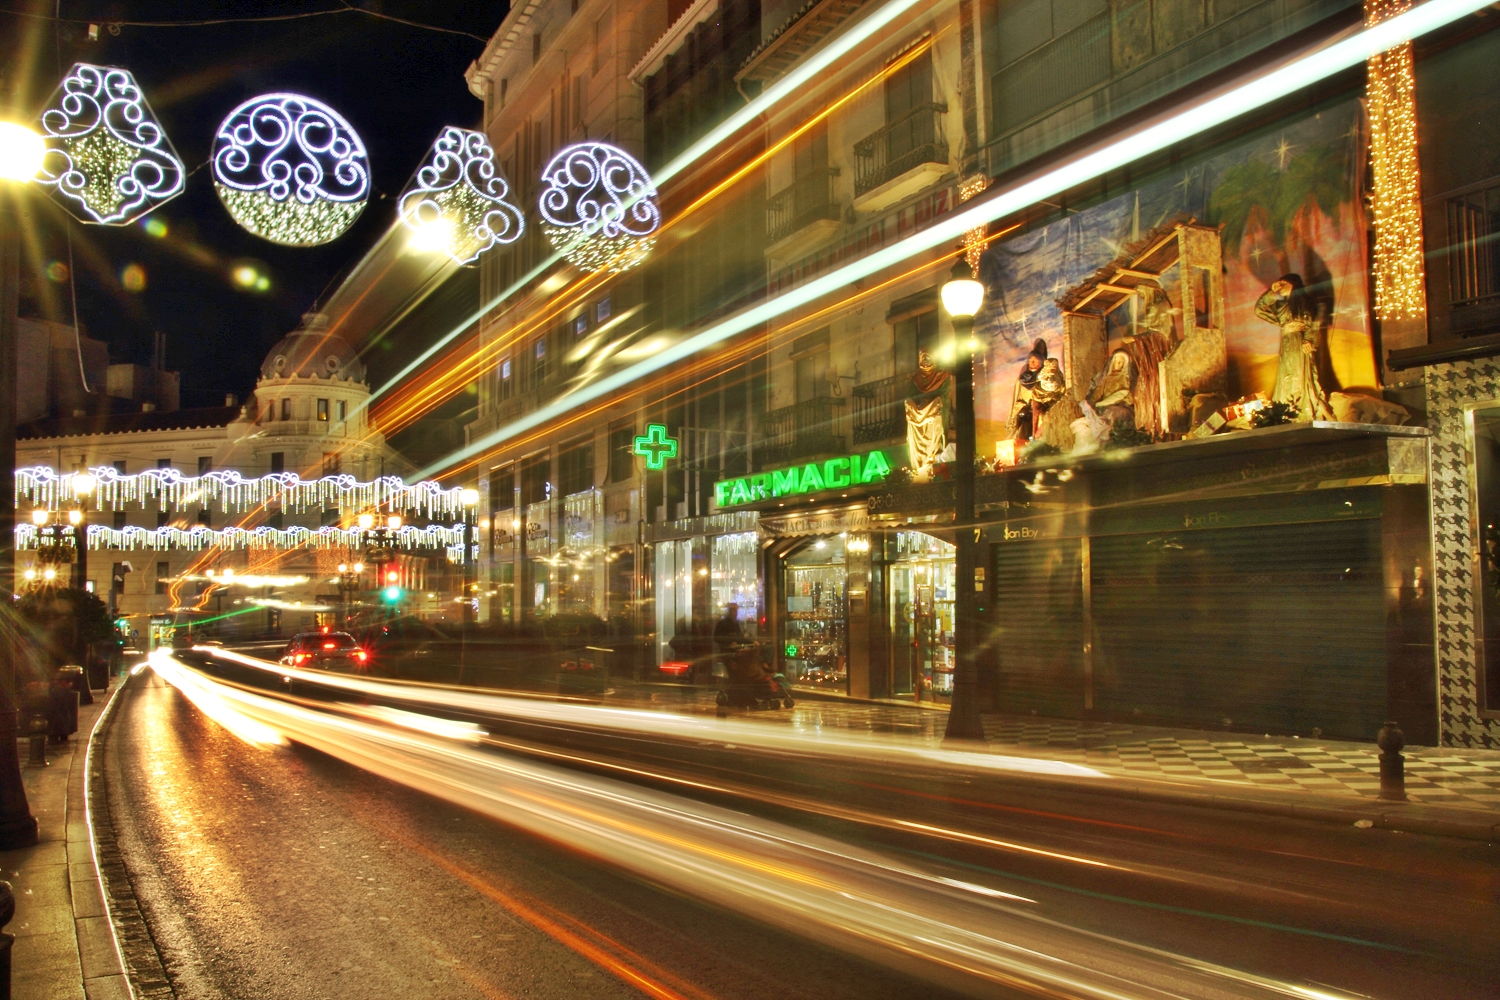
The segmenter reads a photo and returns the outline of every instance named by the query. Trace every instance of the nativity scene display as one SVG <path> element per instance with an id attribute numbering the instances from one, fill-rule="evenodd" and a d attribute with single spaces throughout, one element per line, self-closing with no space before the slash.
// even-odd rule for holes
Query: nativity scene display
<path id="1" fill-rule="evenodd" d="M 1024 235 L 992 244 L 982 256 L 980 275 L 988 291 L 975 331 L 987 344 L 982 379 L 976 364 L 977 437 L 983 453 L 994 442 L 994 466 L 1005 466 L 1057 455 L 1078 455 L 1293 422 L 1406 423 L 1412 415 L 1381 397 L 1370 323 L 1361 164 L 1365 138 L 1358 106 L 1352 102 L 1291 124 L 1280 134 L 1262 137 Z"/>

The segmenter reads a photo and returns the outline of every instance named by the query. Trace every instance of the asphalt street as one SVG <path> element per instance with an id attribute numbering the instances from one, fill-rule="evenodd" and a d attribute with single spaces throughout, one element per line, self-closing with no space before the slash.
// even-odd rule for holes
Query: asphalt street
<path id="1" fill-rule="evenodd" d="M 370 773 L 305 746 L 254 746 L 228 733 L 159 679 L 145 673 L 126 690 L 105 746 L 109 813 L 136 897 L 175 992 L 182 997 L 330 997 L 441 996 L 930 997 L 947 995 L 907 962 L 884 962 L 877 948 L 856 958 L 765 922 L 749 920 L 555 842 Z M 482 753 L 572 771 L 699 807 L 726 809 L 925 868 L 951 880 L 1021 897 L 1035 919 L 1079 935 L 1238 970 L 1307 996 L 1458 997 L 1495 996 L 1500 959 L 1499 856 L 1492 845 L 1055 792 L 936 764 L 832 760 L 815 753 L 752 753 L 730 742 L 654 739 L 582 726 L 487 718 Z M 991 981 L 970 994 L 1007 995 Z M 1099 963 L 1121 961 L 1101 945 Z"/>

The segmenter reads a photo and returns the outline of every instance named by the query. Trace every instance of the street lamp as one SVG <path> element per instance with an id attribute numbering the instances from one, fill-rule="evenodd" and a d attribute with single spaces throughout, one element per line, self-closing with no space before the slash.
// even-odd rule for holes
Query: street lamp
<path id="1" fill-rule="evenodd" d="M 979 627 L 977 598 L 983 586 L 977 567 L 975 534 L 975 422 L 973 380 L 973 320 L 984 300 L 984 286 L 976 280 L 964 254 L 960 253 L 951 271 L 950 278 L 941 288 L 940 297 L 951 319 L 955 337 L 954 379 L 955 389 L 954 423 L 956 436 L 955 513 L 956 570 L 955 621 L 955 651 L 957 656 L 952 697 L 945 740 L 985 741 L 979 703 L 978 666 Z"/>

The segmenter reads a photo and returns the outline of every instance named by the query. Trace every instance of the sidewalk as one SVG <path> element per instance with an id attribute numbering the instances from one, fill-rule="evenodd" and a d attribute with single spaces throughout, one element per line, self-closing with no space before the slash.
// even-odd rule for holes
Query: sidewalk
<path id="1" fill-rule="evenodd" d="M 124 975 L 94 859 L 85 800 L 86 754 L 90 736 L 120 681 L 113 678 L 109 692 L 94 692 L 94 704 L 80 707 L 78 732 L 65 744 L 49 744 L 47 767 L 28 766 L 29 741 L 17 741 L 23 779 L 31 811 L 39 822 L 40 842 L 32 847 L 0 852 L 0 867 L 15 892 L 16 914 L 5 929 L 17 937 L 12 950 L 12 997 L 16 1000 L 130 1000 L 132 994 Z"/>

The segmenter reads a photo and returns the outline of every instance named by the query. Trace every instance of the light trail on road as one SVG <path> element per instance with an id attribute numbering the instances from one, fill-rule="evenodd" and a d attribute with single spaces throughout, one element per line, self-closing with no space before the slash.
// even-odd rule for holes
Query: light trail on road
<path id="1" fill-rule="evenodd" d="M 661 884 L 795 933 L 974 995 L 988 995 L 997 985 L 1047 996 L 1102 998 L 1222 998 L 1289 997 L 1326 1000 L 1349 995 L 1305 984 L 1287 983 L 1063 925 L 1047 917 L 1030 898 L 1003 889 L 927 872 L 884 855 L 742 813 L 529 760 L 500 756 L 464 740 L 453 741 L 407 726 L 395 728 L 333 714 L 214 681 L 159 650 L 152 665 L 170 683 L 213 692 L 220 710 L 241 714 L 259 726 L 385 778 L 461 805 Z"/>

